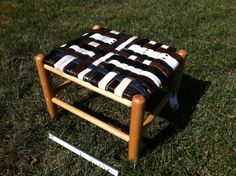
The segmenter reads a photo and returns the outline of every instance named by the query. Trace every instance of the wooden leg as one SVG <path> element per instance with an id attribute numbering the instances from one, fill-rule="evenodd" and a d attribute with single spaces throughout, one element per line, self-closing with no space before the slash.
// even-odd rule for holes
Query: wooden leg
<path id="1" fill-rule="evenodd" d="M 38 72 L 41 84 L 43 91 L 44 96 L 46 103 L 49 114 L 51 117 L 52 118 L 56 118 L 57 114 L 57 107 L 53 102 L 52 104 L 52 99 L 55 95 L 52 85 L 52 84 L 48 71 L 44 69 L 44 65 L 42 61 L 43 61 L 44 56 L 43 54 L 39 54 L 35 56 L 35 59 Z"/>
<path id="2" fill-rule="evenodd" d="M 145 99 L 143 95 L 137 94 L 139 95 L 135 95 L 132 100 L 131 118 L 130 127 L 130 131 L 129 135 L 130 137 L 128 149 L 128 159 L 131 161 L 135 161 L 138 159 L 139 149 L 141 137 L 144 111 L 145 109 Z"/>
<path id="3" fill-rule="evenodd" d="M 179 107 L 179 105 L 177 95 L 180 85 L 182 78 L 182 77 L 184 70 L 185 63 L 187 56 L 188 55 L 186 51 L 181 49 L 182 50 L 178 50 L 177 53 L 183 60 L 182 64 L 178 67 L 174 74 L 169 86 L 169 90 L 174 92 L 173 93 L 173 94 L 169 102 L 170 104 L 170 106 L 173 112 L 176 111 Z"/>
<path id="4" fill-rule="evenodd" d="M 181 56 L 183 60 L 183 63 L 179 66 L 175 72 L 171 82 L 170 85 L 170 91 L 171 89 L 174 93 L 176 95 L 178 91 L 181 81 L 184 69 L 186 57 L 187 57 L 187 53 L 186 51 L 181 49 L 182 50 L 177 51 L 177 54 Z"/>

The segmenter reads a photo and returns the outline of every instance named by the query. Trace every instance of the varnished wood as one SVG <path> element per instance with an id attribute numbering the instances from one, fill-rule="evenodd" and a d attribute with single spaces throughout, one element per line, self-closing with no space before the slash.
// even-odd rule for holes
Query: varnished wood
<path id="1" fill-rule="evenodd" d="M 51 117 L 52 118 L 56 118 L 57 114 L 57 106 L 50 100 L 54 97 L 55 93 L 53 89 L 51 79 L 49 74 L 47 70 L 44 69 L 44 65 L 43 61 L 42 63 L 44 56 L 43 54 L 39 54 L 35 56 L 35 60 L 39 76 L 42 88 L 48 111 Z"/>
<path id="2" fill-rule="evenodd" d="M 94 30 L 99 30 L 101 27 L 101 25 L 97 24 L 96 24 L 91 28 Z"/>
<path id="3" fill-rule="evenodd" d="M 183 71 L 184 73 L 184 68 L 187 56 L 188 55 L 186 51 L 182 49 L 180 50 L 179 51 L 178 49 L 177 54 L 180 55 L 183 60 L 183 63 L 176 69 L 174 73 L 171 81 L 169 86 L 169 90 L 173 91 L 175 95 L 176 93 L 177 95 L 177 93 L 179 89 L 180 84 L 182 79 Z"/>
<path id="4" fill-rule="evenodd" d="M 127 142 L 129 142 L 129 135 L 121 131 L 106 123 L 84 112 L 67 103 L 64 102 L 59 99 L 54 97 L 53 99 L 52 97 L 52 102 L 65 109 L 86 120 L 107 131 L 123 140 Z"/>
<path id="5" fill-rule="evenodd" d="M 70 80 L 66 80 L 66 81 L 59 85 L 55 90 L 55 94 L 56 94 L 71 84 L 73 82 Z"/>
<path id="6" fill-rule="evenodd" d="M 129 135 L 130 137 L 128 149 L 128 159 L 131 161 L 136 161 L 138 158 L 140 144 L 141 138 L 142 128 L 144 111 L 145 109 L 145 99 L 143 95 L 138 94 L 138 95 L 133 96 L 132 101 L 131 117 L 130 122 L 130 131 Z"/>
<path id="7" fill-rule="evenodd" d="M 145 130 L 149 127 L 151 123 L 155 118 L 161 111 L 168 102 L 171 97 L 173 94 L 172 92 L 168 92 L 167 94 L 154 109 L 152 112 L 146 119 L 143 123 L 143 130 Z"/>
<path id="8" fill-rule="evenodd" d="M 45 69 L 50 71 L 64 78 L 71 80 L 71 81 L 76 83 L 95 92 L 96 92 L 111 99 L 127 106 L 130 107 L 132 106 L 132 102 L 126 99 L 119 97 L 111 92 L 104 90 L 94 86 L 89 83 L 79 79 L 73 76 L 71 76 L 52 67 L 47 65 L 44 65 L 44 67 Z"/>
<path id="9" fill-rule="evenodd" d="M 185 61 L 186 59 L 188 54 L 186 50 L 181 49 L 177 51 L 177 54 L 181 56 Z"/>

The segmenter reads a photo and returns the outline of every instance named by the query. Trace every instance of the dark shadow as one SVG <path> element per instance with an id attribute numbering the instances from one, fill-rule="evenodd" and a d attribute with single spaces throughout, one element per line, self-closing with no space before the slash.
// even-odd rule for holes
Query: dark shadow
<path id="1" fill-rule="evenodd" d="M 173 137 L 179 132 L 185 128 L 191 119 L 192 115 L 195 110 L 198 103 L 201 97 L 206 93 L 208 88 L 211 83 L 208 81 L 204 81 L 185 75 L 183 75 L 181 86 L 179 90 L 178 96 L 180 107 L 174 114 L 170 109 L 166 108 L 164 108 L 160 115 L 160 117 L 165 119 L 169 121 L 169 124 L 162 130 L 158 132 L 155 136 L 151 138 L 143 137 L 144 148 L 141 152 L 141 156 L 146 154 L 150 151 L 154 150 L 156 147 L 161 145 L 165 143 L 168 139 Z"/>
<path id="2" fill-rule="evenodd" d="M 79 101 L 75 101 L 72 105 L 77 108 L 82 110 L 88 113 L 90 112 L 86 111 L 85 110 L 88 110 L 88 108 L 86 109 L 85 105 L 81 106 L 82 104 L 86 104 L 87 101 L 92 98 L 95 98 L 100 95 L 94 92 L 90 93 L 86 92 L 88 93 L 88 96 L 81 98 L 83 99 L 79 98 Z M 58 119 L 59 119 L 64 116 L 69 114 L 70 112 L 63 108 L 58 112 L 57 120 Z M 77 91 L 81 91 L 78 89 L 84 89 L 79 86 L 77 89 Z M 83 108 L 84 106 L 84 109 Z"/>
<path id="3" fill-rule="evenodd" d="M 157 129 L 155 137 L 148 138 L 144 136 L 143 141 L 144 147 L 140 155 L 146 155 L 150 151 L 154 150 L 158 146 L 162 145 L 169 139 L 175 136 L 179 132 L 187 126 L 192 117 L 192 115 L 195 110 L 198 103 L 200 99 L 206 92 L 208 88 L 211 83 L 208 81 L 203 81 L 183 74 L 183 77 L 181 85 L 178 96 L 180 107 L 174 114 L 171 110 L 167 105 L 160 114 L 161 118 L 166 120 L 170 123 L 162 129 Z M 111 124 L 118 128 L 127 133 L 129 132 L 129 126 L 123 124 L 118 120 L 107 117 L 101 112 L 96 112 L 87 106 L 89 99 L 94 98 L 102 95 L 96 94 L 98 93 L 94 93 L 73 103 L 73 106 L 109 124 Z M 163 92 L 159 92 L 157 97 L 153 98 L 152 102 L 148 105 L 147 109 L 152 109 L 154 106 L 151 105 L 157 105 L 163 97 L 167 94 Z M 59 117 L 61 117 L 68 114 L 68 111 L 63 109 L 59 112 Z M 152 126 L 149 127 L 152 128 Z"/>
<path id="4" fill-rule="evenodd" d="M 115 128 L 120 128 L 123 132 L 128 133 L 129 131 L 129 127 L 124 124 L 123 124 L 117 120 L 109 118 L 109 117 L 103 115 L 105 114 L 101 113 L 95 112 L 94 111 L 90 109 L 85 105 L 84 104 L 84 103 L 80 101 L 81 102 L 76 102 L 72 105 L 83 111 L 95 117 L 100 120 L 106 122 L 104 123 L 112 124 L 110 125 L 117 127 Z"/>
<path id="5" fill-rule="evenodd" d="M 89 100 L 90 99 L 95 98 L 102 95 L 99 94 L 94 92 L 93 91 L 90 95 L 83 99 L 78 101 L 75 101 L 72 105 L 77 108 L 95 117 L 100 120 L 112 125 L 116 127 L 116 128 L 120 128 L 123 132 L 128 133 L 129 131 L 129 127 L 127 125 L 123 124 L 118 120 L 114 119 L 112 119 L 106 116 L 101 112 L 96 112 L 93 110 L 89 108 L 88 108 L 87 104 Z M 60 112 L 59 110 L 58 118 L 63 117 L 63 116 L 68 114 L 70 112 L 68 111 L 64 109 L 63 108 Z"/>

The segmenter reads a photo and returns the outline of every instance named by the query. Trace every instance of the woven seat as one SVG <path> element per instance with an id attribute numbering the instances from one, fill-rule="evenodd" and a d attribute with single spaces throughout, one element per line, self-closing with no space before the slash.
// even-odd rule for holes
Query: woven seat
<path id="1" fill-rule="evenodd" d="M 181 63 L 182 61 L 181 57 L 176 52 L 176 48 L 145 39 L 141 39 L 137 37 L 128 35 L 124 33 L 104 28 L 101 28 L 85 34 L 79 38 L 61 46 L 60 48 L 54 50 L 44 58 L 44 63 L 68 74 L 74 76 L 95 86 L 111 92 L 120 97 L 132 100 L 132 97 L 137 94 L 142 94 L 148 100 L 156 93 L 157 89 L 166 86 L 171 75 Z"/>
<path id="2" fill-rule="evenodd" d="M 165 45 L 148 39 L 143 39 L 120 32 L 103 28 L 99 25 L 95 25 L 92 31 L 83 35 L 79 38 L 69 42 L 53 50 L 45 56 L 39 53 L 35 58 L 40 80 L 49 114 L 53 118 L 57 118 L 57 105 L 92 123 L 129 143 L 128 152 L 128 159 L 134 162 L 138 158 L 141 134 L 145 131 L 167 103 L 170 102 L 172 111 L 178 109 L 177 95 L 182 76 L 187 55 L 186 50 L 180 50 L 176 51 L 175 47 Z M 120 129 L 69 104 L 57 97 L 57 93 L 71 83 L 78 84 L 92 91 L 96 92 L 128 107 L 131 108 L 130 121 L 130 129 L 128 134 Z M 52 84 L 50 72 L 67 80 L 55 88 Z M 150 114 L 144 118 L 144 112 L 150 109 Z M 160 97 L 160 92 L 164 93 Z"/>

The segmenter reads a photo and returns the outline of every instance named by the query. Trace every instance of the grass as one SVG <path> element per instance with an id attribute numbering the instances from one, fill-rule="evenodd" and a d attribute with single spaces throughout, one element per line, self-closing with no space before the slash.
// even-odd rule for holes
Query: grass
<path id="1" fill-rule="evenodd" d="M 1 0 L 0 5 L 0 105 L 0 139 L 0 175 L 108 175 L 104 171 L 54 143 L 48 140 L 48 132 L 51 132 L 118 168 L 123 175 L 236 175 L 236 127 L 235 123 L 236 111 L 236 26 L 235 22 L 236 14 L 236 2 L 232 0 L 227 1 L 209 0 L 191 1 L 187 0 L 178 1 L 130 0 L 112 1 L 104 0 L 85 1 L 79 0 L 57 1 Z M 52 121 L 48 116 L 34 63 L 33 56 L 39 52 L 47 53 L 53 48 L 79 36 L 86 31 L 95 23 L 99 23 L 107 27 L 155 40 L 181 48 L 185 48 L 189 54 L 189 61 L 185 73 L 179 95 L 181 106 L 180 110 L 173 116 L 166 110 L 145 135 L 143 148 L 136 166 L 127 161 L 127 144 L 100 129 L 69 113 L 62 111 L 57 121 Z M 69 90 L 62 93 L 61 97 L 105 118 L 111 116 L 113 122 L 128 124 L 129 109 L 100 96 L 93 96 L 89 99 L 85 89 L 75 93 Z M 36 162 L 32 165 L 32 157 L 36 157 Z"/>

